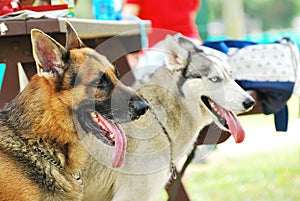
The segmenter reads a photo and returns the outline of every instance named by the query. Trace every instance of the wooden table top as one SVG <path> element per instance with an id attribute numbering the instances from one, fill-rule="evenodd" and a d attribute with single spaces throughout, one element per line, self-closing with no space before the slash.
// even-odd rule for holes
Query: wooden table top
<path id="1" fill-rule="evenodd" d="M 143 31 L 149 32 L 151 26 L 151 22 L 146 20 L 140 21 L 135 21 L 121 20 L 117 21 L 107 20 L 83 19 L 75 18 L 58 18 L 54 19 L 49 18 L 45 19 L 37 19 L 15 20 L 0 20 L 0 23 L 3 23 L 7 28 L 7 29 L 2 36 L 6 36 L 30 34 L 30 30 L 33 28 L 37 28 L 42 30 L 48 33 L 66 33 L 65 22 L 68 20 L 74 27 L 82 39 L 93 38 L 106 37 L 118 35 L 136 35 Z"/>

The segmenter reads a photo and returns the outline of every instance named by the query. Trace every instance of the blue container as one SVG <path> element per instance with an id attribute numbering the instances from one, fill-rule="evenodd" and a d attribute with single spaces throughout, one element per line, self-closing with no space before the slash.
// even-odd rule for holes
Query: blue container
<path id="1" fill-rule="evenodd" d="M 92 2 L 94 18 L 100 20 L 120 20 L 121 18 L 122 0 L 92 0 Z"/>
<path id="2" fill-rule="evenodd" d="M 2 84 L 4 77 L 6 66 L 6 64 L 2 63 L 0 63 L 0 90 L 1 92 Z"/>

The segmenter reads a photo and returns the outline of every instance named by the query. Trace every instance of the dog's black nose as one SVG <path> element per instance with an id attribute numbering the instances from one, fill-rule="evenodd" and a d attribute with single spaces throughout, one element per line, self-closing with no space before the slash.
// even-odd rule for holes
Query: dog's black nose
<path id="1" fill-rule="evenodd" d="M 145 112 L 149 109 L 149 104 L 143 99 L 137 96 L 132 96 L 130 99 L 129 103 L 129 107 L 132 112 L 134 112 L 134 113 L 136 117 L 137 118 L 142 115 L 146 113 Z"/>
<path id="2" fill-rule="evenodd" d="M 248 98 L 244 101 L 242 102 L 244 103 L 242 103 L 245 109 L 248 109 L 252 107 L 255 103 L 255 102 L 252 98 Z"/>

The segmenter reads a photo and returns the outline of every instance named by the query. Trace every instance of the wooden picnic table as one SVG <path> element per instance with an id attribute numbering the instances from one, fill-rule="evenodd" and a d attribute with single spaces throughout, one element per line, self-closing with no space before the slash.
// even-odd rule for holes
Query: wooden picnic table
<path id="1" fill-rule="evenodd" d="M 0 96 L 0 108 L 4 106 L 4 104 L 12 100 L 19 92 L 19 84 L 17 63 L 21 63 L 28 78 L 35 74 L 36 70 L 32 54 L 32 50 L 30 38 L 30 32 L 32 28 L 37 28 L 48 34 L 62 44 L 65 44 L 65 36 L 66 32 L 65 23 L 66 20 L 70 21 L 78 33 L 80 37 L 87 46 L 94 48 L 106 57 L 119 68 L 121 75 L 126 75 L 122 80 L 125 84 L 129 85 L 134 82 L 134 77 L 130 71 L 130 68 L 126 58 L 128 53 L 137 51 L 141 49 L 141 35 L 140 37 L 141 23 L 148 29 L 150 26 L 150 21 L 106 21 L 90 19 L 66 18 L 58 18 L 54 19 L 38 19 L 16 20 L 0 20 L 0 23 L 4 23 L 8 30 L 1 35 L 0 36 L 0 63 L 6 63 L 6 69 L 1 91 Z"/>

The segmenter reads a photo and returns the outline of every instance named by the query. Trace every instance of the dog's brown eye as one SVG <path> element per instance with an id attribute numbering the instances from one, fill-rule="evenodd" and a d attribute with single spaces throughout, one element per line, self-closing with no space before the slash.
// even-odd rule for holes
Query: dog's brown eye
<path id="1" fill-rule="evenodd" d="M 103 73 L 103 74 L 100 75 L 97 80 L 94 81 L 94 86 L 98 88 L 99 89 L 104 89 L 111 84 L 111 80 L 106 76 L 107 75 Z"/>
<path id="2" fill-rule="evenodd" d="M 101 89 L 106 87 L 106 83 L 104 79 L 102 78 L 98 80 L 95 82 L 95 85 L 96 87 Z"/>
<path id="3" fill-rule="evenodd" d="M 95 85 L 97 86 L 102 84 L 102 80 L 97 80 L 99 81 L 96 81 Z"/>
<path id="4" fill-rule="evenodd" d="M 104 80 L 105 74 L 104 73 L 100 73 L 99 77 L 95 80 L 94 79 L 93 85 L 98 88 L 100 88 L 104 87 Z"/>

